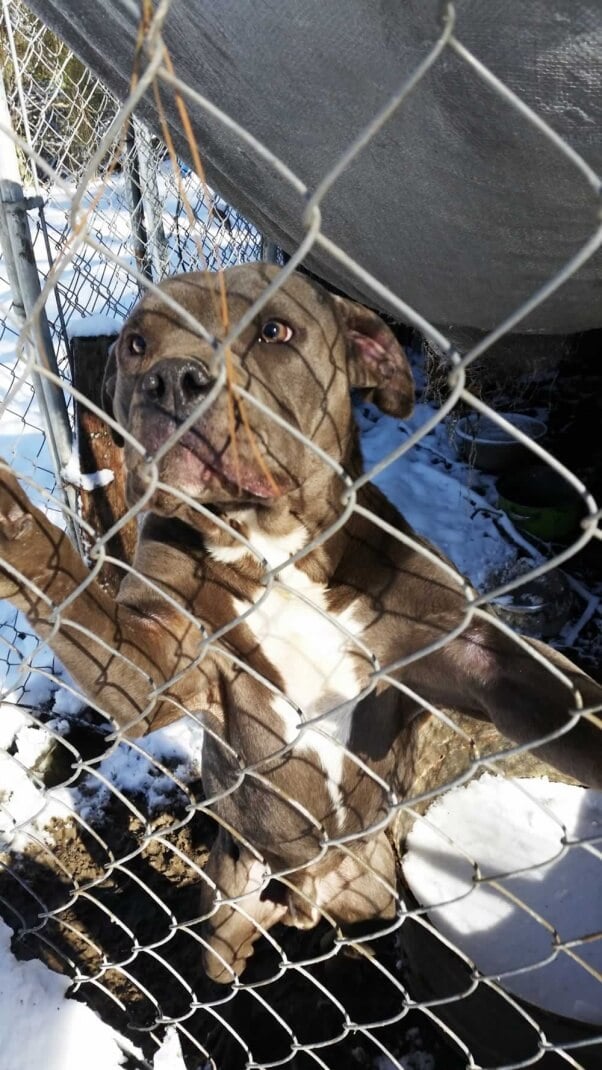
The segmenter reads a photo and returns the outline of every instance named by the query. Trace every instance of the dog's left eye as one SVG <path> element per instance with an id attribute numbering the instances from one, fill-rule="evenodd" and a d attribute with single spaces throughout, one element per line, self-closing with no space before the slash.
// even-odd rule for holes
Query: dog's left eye
<path id="1" fill-rule="evenodd" d="M 293 337 L 293 329 L 287 324 L 282 321 L 276 320 L 270 320 L 263 324 L 260 331 L 259 340 L 268 343 L 286 343 Z"/>

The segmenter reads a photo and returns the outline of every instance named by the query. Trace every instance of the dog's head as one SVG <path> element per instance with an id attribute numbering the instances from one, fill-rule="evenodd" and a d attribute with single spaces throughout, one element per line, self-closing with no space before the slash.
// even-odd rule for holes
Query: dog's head
<path id="1" fill-rule="evenodd" d="M 159 290 L 202 325 L 214 342 L 208 341 L 182 314 L 155 294 L 146 295 L 131 313 L 113 348 L 105 376 L 104 393 L 107 410 L 138 440 L 150 456 L 158 455 L 159 480 L 200 502 L 218 508 L 241 504 L 267 505 L 308 485 L 317 493 L 317 473 L 331 474 L 319 453 L 303 443 L 305 438 L 344 466 L 353 440 L 349 388 L 360 388 L 386 412 L 406 417 L 413 406 L 413 383 L 406 356 L 389 328 L 375 313 L 355 303 L 331 295 L 301 274 L 291 275 L 233 342 L 225 362 L 225 379 L 220 388 L 215 349 L 231 325 L 238 323 L 272 280 L 278 269 L 264 264 L 248 264 L 224 272 L 222 292 L 217 274 L 195 273 L 173 277 L 162 284 Z M 148 466 L 140 452 L 126 444 L 129 498 L 136 501 L 147 486 Z M 167 491 L 156 493 L 150 506 L 158 512 L 172 512 Z M 192 417 L 189 428 L 165 450 L 173 435 Z"/>

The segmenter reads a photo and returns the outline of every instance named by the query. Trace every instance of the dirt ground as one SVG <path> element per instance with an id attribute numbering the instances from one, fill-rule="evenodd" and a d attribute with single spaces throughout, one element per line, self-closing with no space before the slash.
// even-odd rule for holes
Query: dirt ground
<path id="1" fill-rule="evenodd" d="M 478 1065 L 496 1067 L 538 1056 L 539 1033 L 485 986 L 458 1000 L 475 986 L 472 974 L 461 958 L 448 951 L 414 919 L 406 919 L 392 931 L 354 932 L 369 939 L 353 947 L 334 943 L 335 932 L 325 923 L 308 933 L 277 926 L 271 933 L 294 966 L 282 971 L 280 954 L 262 938 L 238 987 L 221 987 L 208 982 L 203 973 L 198 923 L 200 875 L 215 833 L 212 817 L 202 809 L 202 785 L 188 784 L 188 801 L 176 787 L 159 811 L 149 812 L 148 796 L 129 794 L 127 802 L 107 791 L 104 806 L 90 809 L 88 829 L 80 820 L 55 820 L 19 854 L 0 855 L 0 914 L 16 931 L 12 947 L 17 957 L 35 957 L 74 979 L 73 996 L 86 1002 L 105 1020 L 142 1050 L 149 1066 L 166 1024 L 178 1020 L 187 1070 L 234 1070 L 280 1062 L 296 1070 L 312 1070 L 316 1065 L 337 1070 L 380 1070 L 379 1060 L 386 1052 L 399 1060 L 405 1070 L 460 1070 L 468 1064 L 460 1045 L 464 1042 Z M 425 754 L 451 752 L 436 721 L 424 738 Z M 578 1064 L 592 1070 L 602 1067 L 602 1046 L 578 1050 Z M 78 746 L 89 759 L 99 750 L 98 732 L 86 738 L 79 729 Z M 478 742 L 482 752 L 499 750 L 500 738 L 487 726 Z M 545 1054 L 537 1063 L 546 1070 L 563 1070 L 567 1063 L 558 1055 Z M 97 791 L 97 781 L 82 772 L 78 786 L 81 799 Z M 446 766 L 447 775 L 458 772 L 471 755 L 455 745 L 453 769 Z M 49 785 L 66 779 L 59 760 L 44 773 Z M 430 783 L 423 772 L 415 790 L 428 790 Z M 399 892 L 410 907 L 415 905 L 402 885 Z M 397 822 L 396 837 L 403 838 L 404 821 Z M 460 1038 L 459 1046 L 447 1033 L 447 1026 Z M 510 1053 L 503 1038 L 514 1037 Z M 144 821 L 134 815 L 131 805 L 138 808 Z M 296 1050 L 306 1044 L 314 1054 Z M 434 763 L 421 761 L 422 770 Z"/>
<path id="2" fill-rule="evenodd" d="M 326 924 L 307 934 L 280 927 L 272 932 L 293 962 L 324 956 L 323 962 L 278 974 L 278 954 L 262 940 L 238 990 L 213 985 L 204 978 L 194 920 L 199 912 L 199 876 L 194 866 L 203 867 L 214 834 L 211 819 L 201 812 L 171 811 L 152 821 L 152 839 L 145 838 L 145 828 L 115 795 L 92 834 L 75 821 L 53 821 L 49 829 L 52 845 L 32 841 L 24 853 L 12 857 L 0 876 L 0 911 L 8 923 L 25 933 L 12 940 L 17 957 L 38 957 L 53 969 L 82 980 L 73 988 L 74 997 L 85 1000 L 102 1018 L 133 1041 L 151 1062 L 163 1024 L 173 1019 L 181 1020 L 190 1040 L 183 1036 L 184 1057 L 190 1070 L 206 1066 L 208 1053 L 218 1070 L 236 1070 L 252 1059 L 257 1063 L 282 1061 L 299 1070 L 317 1065 L 312 1057 L 298 1052 L 291 1060 L 293 1032 L 300 1044 L 319 1045 L 320 1065 L 334 1068 L 373 1067 L 384 1049 L 410 1060 L 407 1065 L 426 1070 L 436 1066 L 451 1070 L 464 1064 L 422 1012 L 407 1008 L 400 985 L 404 983 L 398 932 L 373 941 L 363 955 L 344 947 L 334 956 L 333 933 Z"/>

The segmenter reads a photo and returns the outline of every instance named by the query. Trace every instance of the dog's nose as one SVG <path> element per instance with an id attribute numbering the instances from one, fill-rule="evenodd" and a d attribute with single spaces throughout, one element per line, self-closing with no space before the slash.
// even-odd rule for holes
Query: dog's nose
<path id="1" fill-rule="evenodd" d="M 207 393 L 214 381 L 209 369 L 205 363 L 196 359 L 182 360 L 169 358 L 158 362 L 144 375 L 141 385 L 142 392 L 148 401 L 157 402 L 183 419 L 188 415 Z"/>

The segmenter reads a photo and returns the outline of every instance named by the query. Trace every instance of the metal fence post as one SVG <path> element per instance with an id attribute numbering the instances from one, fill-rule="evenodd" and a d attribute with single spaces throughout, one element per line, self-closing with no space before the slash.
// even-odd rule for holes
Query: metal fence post
<path id="1" fill-rule="evenodd" d="M 48 319 L 44 308 L 32 312 L 41 294 L 41 288 L 27 214 L 32 208 L 41 207 L 41 197 L 26 198 L 19 180 L 18 160 L 14 143 L 8 135 L 0 130 L 0 247 L 6 262 L 9 282 L 13 297 L 13 313 L 20 327 L 25 325 L 29 316 L 33 315 L 31 341 L 36 347 L 39 360 L 49 371 L 58 376 L 59 372 Z M 70 460 L 72 451 L 72 433 L 64 394 L 60 387 L 38 372 L 32 371 L 32 378 L 44 424 L 44 430 L 57 476 Z M 12 125 L 3 81 L 0 73 L 0 123 L 9 130 Z M 75 511 L 77 504 L 76 491 L 71 485 L 62 488 L 68 506 Z M 67 515 L 66 520 L 79 547 L 77 527 Z"/>
<path id="2" fill-rule="evenodd" d="M 157 183 L 157 160 L 152 152 L 150 132 L 138 120 L 133 119 L 134 142 L 137 154 L 140 184 L 145 215 L 148 246 L 147 254 L 150 258 L 154 275 L 155 281 L 162 279 L 168 271 L 170 257 L 168 245 L 163 224 L 162 206 Z"/>
<path id="3" fill-rule="evenodd" d="M 152 272 L 149 260 L 148 237 L 144 215 L 144 208 L 141 184 L 140 168 L 133 121 L 129 120 L 125 143 L 126 149 L 124 165 L 126 176 L 126 185 L 129 204 L 132 234 L 132 250 L 140 272 L 152 281 Z"/>

